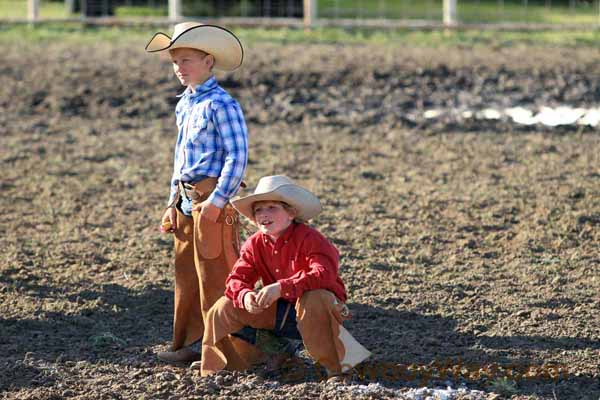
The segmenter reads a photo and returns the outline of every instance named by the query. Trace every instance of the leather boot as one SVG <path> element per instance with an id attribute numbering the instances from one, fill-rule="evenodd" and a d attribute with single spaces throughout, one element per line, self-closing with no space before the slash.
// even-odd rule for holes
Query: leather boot
<path id="1" fill-rule="evenodd" d="M 201 359 L 201 354 L 192 350 L 188 347 L 184 347 L 176 351 L 172 351 L 158 352 L 157 357 L 162 361 L 170 363 L 187 363 L 197 361 Z"/>

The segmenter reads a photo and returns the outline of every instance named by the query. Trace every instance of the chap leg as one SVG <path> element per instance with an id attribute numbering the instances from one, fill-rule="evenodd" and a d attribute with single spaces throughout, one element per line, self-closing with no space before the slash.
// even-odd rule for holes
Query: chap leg
<path id="1" fill-rule="evenodd" d="M 232 369 L 246 369 L 251 365 L 231 344 L 229 335 L 240 330 L 246 325 L 258 329 L 274 329 L 276 313 L 276 303 L 260 314 L 252 314 L 242 309 L 234 307 L 233 303 L 229 298 L 222 296 L 210 310 L 207 316 L 202 348 L 201 375 L 207 376 L 225 368 Z"/>
<path id="2" fill-rule="evenodd" d="M 342 325 L 343 319 L 341 312 L 344 306 L 336 298 L 332 292 L 320 289 L 305 292 L 303 296 L 296 302 L 297 325 L 306 348 L 312 358 L 325 367 L 330 375 L 336 375 L 346 371 L 361 362 L 369 356 L 370 352 L 357 342 Z"/>
<path id="3" fill-rule="evenodd" d="M 174 235 L 175 263 L 175 287 L 173 337 L 172 350 L 176 350 L 189 345 L 201 339 L 204 327 L 199 299 L 199 281 L 194 260 L 193 220 L 178 211 L 178 222 L 179 228 Z"/>

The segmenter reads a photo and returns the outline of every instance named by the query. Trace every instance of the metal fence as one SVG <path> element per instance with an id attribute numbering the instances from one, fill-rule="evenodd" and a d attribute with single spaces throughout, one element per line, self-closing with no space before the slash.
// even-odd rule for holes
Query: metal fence
<path id="1" fill-rule="evenodd" d="M 104 20 L 133 22 L 138 21 L 176 21 L 186 19 L 227 19 L 231 23 L 243 25 L 296 25 L 325 26 L 432 27 L 448 26 L 467 27 L 473 26 L 492 27 L 564 28 L 569 27 L 580 29 L 598 29 L 600 25 L 600 0 L 0 0 L 0 21 L 13 21 L 84 20 L 93 22 L 100 18 Z"/>

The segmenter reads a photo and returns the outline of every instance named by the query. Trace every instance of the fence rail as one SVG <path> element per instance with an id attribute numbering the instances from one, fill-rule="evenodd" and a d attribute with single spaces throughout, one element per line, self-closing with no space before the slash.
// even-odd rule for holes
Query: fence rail
<path id="1" fill-rule="evenodd" d="M 0 0 L 0 22 L 82 21 L 93 24 L 166 24 L 193 18 L 241 26 L 336 27 L 408 28 L 422 29 L 453 28 L 542 30 L 587 29 L 600 29 L 600 0 Z"/>

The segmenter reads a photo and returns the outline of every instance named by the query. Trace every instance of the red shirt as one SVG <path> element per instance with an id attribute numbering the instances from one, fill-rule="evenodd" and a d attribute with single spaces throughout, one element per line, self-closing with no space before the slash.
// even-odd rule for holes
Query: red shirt
<path id="1" fill-rule="evenodd" d="M 226 281 L 225 295 L 233 301 L 235 307 L 243 308 L 243 296 L 249 291 L 254 290 L 255 283 L 260 278 L 265 286 L 277 282 L 281 284 L 281 295 L 284 300 L 295 302 L 306 291 L 317 289 L 325 289 L 334 293 L 341 301 L 345 302 L 347 297 L 344 284 L 338 275 L 339 263 L 339 251 L 324 236 L 315 229 L 304 224 L 292 223 L 274 243 L 268 235 L 258 232 L 249 237 L 242 247 L 240 257 L 235 264 Z"/>

